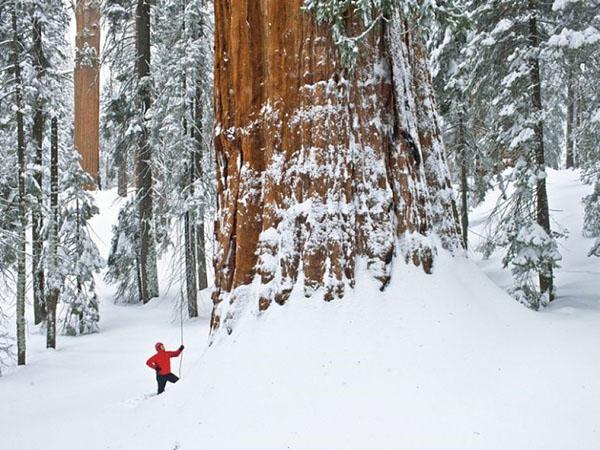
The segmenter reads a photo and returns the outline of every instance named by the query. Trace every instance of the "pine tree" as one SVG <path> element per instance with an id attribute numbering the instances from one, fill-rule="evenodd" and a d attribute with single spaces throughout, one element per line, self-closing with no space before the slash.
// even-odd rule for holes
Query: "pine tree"
<path id="1" fill-rule="evenodd" d="M 60 270 L 63 274 L 64 284 L 61 299 L 65 306 L 64 317 L 62 321 L 62 332 L 69 335 L 89 334 L 98 331 L 99 313 L 98 297 L 95 291 L 95 283 L 94 274 L 99 272 L 104 263 L 90 233 L 88 222 L 98 211 L 92 196 L 86 191 L 81 188 L 92 181 L 89 176 L 80 166 L 80 156 L 72 149 L 64 153 L 62 162 L 63 172 L 61 179 L 60 196 L 61 212 L 60 247 L 62 255 L 77 255 L 77 258 L 65 257 L 60 261 Z"/>
<path id="2" fill-rule="evenodd" d="M 519 300 L 536 309 L 554 298 L 553 273 L 560 258 L 555 241 L 556 235 L 550 228 L 550 216 L 546 186 L 546 141 L 544 137 L 544 123 L 546 116 L 542 99 L 542 66 L 541 55 L 545 33 L 544 24 L 550 14 L 548 4 L 534 0 L 522 1 L 501 0 L 493 5 L 486 2 L 472 2 L 477 30 L 469 44 L 473 63 L 471 88 L 478 98 L 487 98 L 493 107 L 487 116 L 489 130 L 485 142 L 500 144 L 503 154 L 513 169 L 508 181 L 514 185 L 514 192 L 506 199 L 501 199 L 491 218 L 496 222 L 489 244 L 489 250 L 498 245 L 508 249 L 503 263 L 512 269 L 515 280 L 514 291 Z M 537 272 L 538 283 L 530 279 Z"/>
<path id="3" fill-rule="evenodd" d="M 212 211 L 213 190 L 210 180 L 214 165 L 209 151 L 210 141 L 207 137 L 212 131 L 210 68 L 212 64 L 209 12 L 210 2 L 191 2 L 183 0 L 162 0 L 153 4 L 152 20 L 161 23 L 161 27 L 150 27 L 153 53 L 151 65 L 157 69 L 148 75 L 152 101 L 146 116 L 148 122 L 142 125 L 139 112 L 128 98 L 139 97 L 131 61 L 135 61 L 135 48 L 128 43 L 137 34 L 130 5 L 114 1 L 108 2 L 104 12 L 109 24 L 107 39 L 109 53 L 115 62 L 111 67 L 110 93 L 106 92 L 103 118 L 106 140 L 110 148 L 112 164 L 121 173 L 122 161 L 135 159 L 142 128 L 147 130 L 146 145 L 152 149 L 152 211 L 155 218 L 152 223 L 156 244 L 156 255 L 163 255 L 172 244 L 181 257 L 175 256 L 173 260 L 186 262 L 183 270 L 176 262 L 172 268 L 174 277 L 186 271 L 183 281 L 186 285 L 190 316 L 197 315 L 197 290 L 206 287 L 206 263 L 203 218 Z M 135 283 L 139 274 L 140 255 L 127 254 L 131 251 L 140 252 L 140 225 L 131 222 L 139 219 L 139 211 L 133 213 L 131 199 L 123 207 L 128 213 L 120 214 L 113 238 L 107 279 L 118 284 L 119 301 L 131 302 L 141 293 Z M 174 234 L 182 234 L 181 244 L 172 240 Z M 118 181 L 125 178 L 117 175 Z"/>
<path id="4" fill-rule="evenodd" d="M 204 238 L 204 218 L 213 197 L 208 180 L 212 173 L 208 148 L 210 141 L 205 138 L 212 127 L 210 110 L 211 78 L 207 74 L 207 68 L 211 66 L 211 41 L 207 30 L 210 24 L 208 12 L 203 2 L 189 2 L 185 0 L 167 0 L 157 3 L 155 10 L 158 23 L 168 24 L 155 35 L 155 66 L 162 68 L 154 76 L 157 95 L 152 108 L 152 147 L 160 150 L 156 156 L 155 189 L 158 194 L 155 209 L 160 217 L 169 221 L 171 229 L 174 224 L 181 224 L 183 238 L 177 251 L 182 253 L 181 260 L 185 262 L 184 273 L 189 317 L 198 315 L 197 290 L 207 288 L 206 252 Z"/>
<path id="5" fill-rule="evenodd" d="M 600 63 L 598 58 L 600 47 L 600 2 L 596 0 L 583 1 L 577 0 L 567 2 L 555 0 L 553 8 L 558 14 L 558 26 L 556 31 L 550 38 L 548 42 L 562 75 L 567 81 L 566 167 L 581 167 L 583 181 L 593 185 L 593 192 L 584 198 L 584 235 L 596 239 L 588 255 L 600 256 L 600 153 L 598 146 L 600 135 L 600 99 L 597 94 L 597 81 L 600 77 Z"/>
<path id="6" fill-rule="evenodd" d="M 139 267 L 138 254 L 137 248 L 139 247 L 139 221 L 137 218 L 137 211 L 134 203 L 131 198 L 119 211 L 117 222 L 113 227 L 112 232 L 112 236 L 111 247 L 107 263 L 108 267 L 105 278 L 108 283 L 117 284 L 117 288 L 115 302 L 122 303 L 138 303 L 142 297 L 139 291 L 139 273 L 136 269 Z"/>
<path id="7" fill-rule="evenodd" d="M 600 75 L 600 65 L 597 61 L 600 47 L 600 0 L 575 0 L 567 2 L 556 0 L 552 7 L 556 17 L 556 27 L 554 33 L 548 38 L 548 47 L 554 64 L 553 71 L 559 78 L 556 83 L 562 90 L 567 112 L 566 117 L 566 168 L 577 167 L 586 162 L 588 151 L 594 148 L 599 134 L 595 125 L 590 121 L 600 106 L 596 93 L 597 80 Z"/>

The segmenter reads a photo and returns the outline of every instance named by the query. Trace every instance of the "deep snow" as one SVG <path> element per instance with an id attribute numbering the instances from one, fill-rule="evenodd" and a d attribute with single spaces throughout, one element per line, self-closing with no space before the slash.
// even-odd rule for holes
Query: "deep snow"
<path id="1" fill-rule="evenodd" d="M 113 290 L 101 283 L 102 305 L 101 334 L 74 338 L 61 337 L 57 351 L 45 351 L 42 336 L 29 335 L 29 365 L 0 378 L 0 435 L 3 449 L 209 449 L 213 450 L 456 449 L 600 449 L 600 260 L 585 257 L 591 241 L 581 237 L 581 196 L 588 190 L 573 171 L 551 172 L 549 182 L 551 207 L 562 225 L 571 229 L 569 238 L 561 244 L 563 268 L 557 272 L 558 298 L 548 309 L 535 313 L 518 304 L 494 283 L 507 288 L 510 279 L 499 267 L 498 256 L 487 261 L 439 256 L 432 276 L 398 262 L 390 286 L 383 294 L 362 270 L 356 289 L 342 300 L 330 303 L 294 295 L 285 307 L 275 305 L 259 317 L 249 314 L 238 323 L 234 334 L 207 346 L 209 306 L 208 294 L 203 295 L 201 319 L 186 322 L 183 379 L 159 397 L 145 397 L 155 389 L 154 373 L 143 365 L 157 339 L 174 348 L 180 343 L 176 307 L 177 289 L 145 306 L 117 306 L 112 303 Z M 94 223 L 99 238 L 107 245 L 115 208 L 111 206 L 114 193 L 104 192 L 98 199 L 104 215 Z M 473 214 L 474 231 L 478 232 L 478 219 L 492 203 L 492 197 Z"/>

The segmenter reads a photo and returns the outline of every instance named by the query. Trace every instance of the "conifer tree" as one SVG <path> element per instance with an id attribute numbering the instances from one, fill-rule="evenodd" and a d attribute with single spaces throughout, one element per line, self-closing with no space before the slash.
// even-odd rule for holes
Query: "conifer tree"
<path id="1" fill-rule="evenodd" d="M 489 130 L 485 141 L 499 144 L 504 157 L 514 169 L 508 179 L 513 185 L 514 191 L 506 200 L 501 199 L 493 214 L 495 222 L 488 250 L 498 245 L 507 249 L 503 264 L 511 267 L 515 281 L 513 292 L 519 301 L 536 310 L 554 298 L 553 273 L 560 259 L 555 240 L 556 236 L 550 228 L 550 216 L 546 184 L 546 142 L 544 136 L 545 111 L 542 99 L 542 47 L 547 35 L 544 27 L 551 12 L 547 3 L 531 0 L 525 1 L 501 0 L 492 5 L 488 2 L 472 2 L 477 29 L 469 44 L 473 63 L 471 88 L 478 97 L 486 97 L 493 107 L 487 117 Z"/>

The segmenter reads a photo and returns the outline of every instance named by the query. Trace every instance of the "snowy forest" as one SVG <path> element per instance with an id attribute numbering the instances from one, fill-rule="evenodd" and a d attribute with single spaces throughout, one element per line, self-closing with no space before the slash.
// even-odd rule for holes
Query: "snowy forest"
<path id="1" fill-rule="evenodd" d="M 600 437 L 600 3 L 593 0 L 0 0 L 0 405 L 0 447 L 10 450 L 131 449 L 390 449 L 597 449 Z"/>

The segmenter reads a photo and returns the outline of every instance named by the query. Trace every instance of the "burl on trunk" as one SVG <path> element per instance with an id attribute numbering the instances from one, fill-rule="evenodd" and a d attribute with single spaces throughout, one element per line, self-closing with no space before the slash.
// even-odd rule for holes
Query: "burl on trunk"
<path id="1" fill-rule="evenodd" d="M 302 0 L 222 0 L 215 3 L 216 32 L 215 65 L 215 138 L 218 185 L 215 264 L 216 282 L 212 328 L 226 327 L 229 333 L 240 310 L 250 303 L 264 311 L 273 301 L 283 304 L 299 282 L 307 297 L 321 289 L 326 300 L 342 297 L 347 286 L 354 286 L 356 257 L 363 257 L 383 289 L 391 278 L 391 265 L 395 255 L 431 271 L 435 250 L 434 234 L 442 237 L 441 243 L 452 250 L 459 243 L 459 231 L 435 109 L 425 51 L 415 31 L 397 14 L 372 29 L 361 42 L 358 59 L 352 69 L 342 65 L 328 25 L 317 25 L 312 15 L 301 10 Z M 365 27 L 349 15 L 348 33 L 359 36 Z"/>

